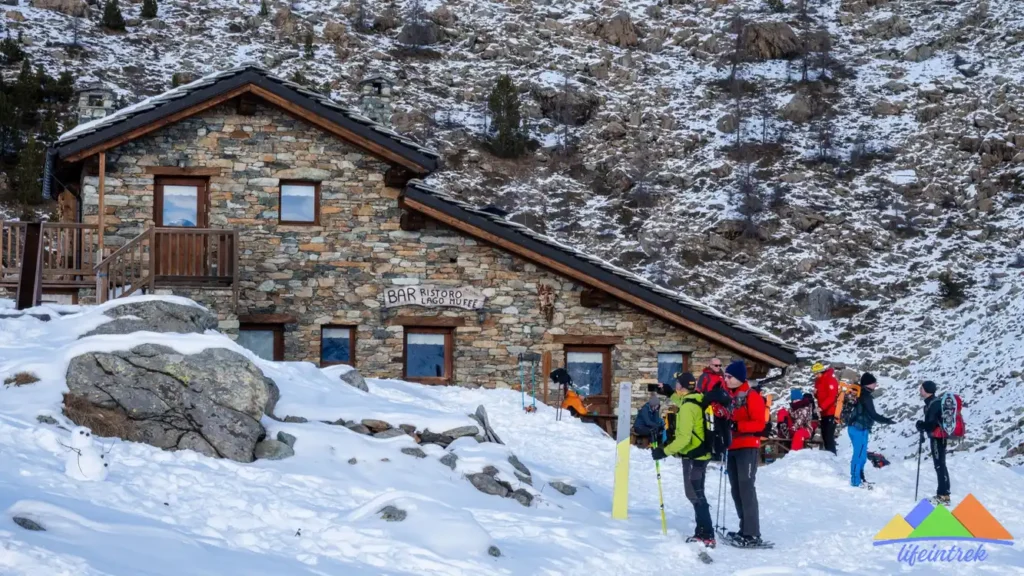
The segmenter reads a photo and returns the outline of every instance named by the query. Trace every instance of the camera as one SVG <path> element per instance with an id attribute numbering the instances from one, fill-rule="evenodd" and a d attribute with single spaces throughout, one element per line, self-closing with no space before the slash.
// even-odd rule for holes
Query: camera
<path id="1" fill-rule="evenodd" d="M 650 392 L 658 392 L 660 389 L 660 384 L 648 384 L 647 387 L 647 391 Z"/>

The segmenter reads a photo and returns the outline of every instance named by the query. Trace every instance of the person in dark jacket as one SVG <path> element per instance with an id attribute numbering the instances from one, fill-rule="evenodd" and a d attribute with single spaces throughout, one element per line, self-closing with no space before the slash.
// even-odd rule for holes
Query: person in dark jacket
<path id="1" fill-rule="evenodd" d="M 894 421 L 888 417 L 878 414 L 875 408 L 872 395 L 877 386 L 877 379 L 871 373 L 863 373 L 860 382 L 860 394 L 850 423 L 848 427 L 848 433 L 853 446 L 853 454 L 851 460 L 851 486 L 856 487 L 864 486 L 870 488 L 872 484 L 865 480 L 863 472 L 868 456 L 868 445 L 871 428 L 876 423 L 892 425 Z"/>
<path id="2" fill-rule="evenodd" d="M 633 430 L 637 436 L 649 439 L 652 444 L 660 444 L 664 442 L 665 430 L 665 423 L 660 414 L 660 398 L 656 395 L 652 395 L 648 402 L 638 411 L 637 417 L 634 423 Z"/>
<path id="3" fill-rule="evenodd" d="M 922 437 L 927 434 L 930 440 L 930 451 L 937 477 L 938 484 L 935 501 L 944 504 L 949 504 L 951 490 L 949 473 L 946 464 L 946 454 L 947 440 L 941 432 L 942 412 L 941 403 L 937 401 L 937 384 L 931 381 L 926 381 L 921 386 L 919 392 L 925 403 L 924 413 L 925 419 L 917 421 L 916 427 Z"/>

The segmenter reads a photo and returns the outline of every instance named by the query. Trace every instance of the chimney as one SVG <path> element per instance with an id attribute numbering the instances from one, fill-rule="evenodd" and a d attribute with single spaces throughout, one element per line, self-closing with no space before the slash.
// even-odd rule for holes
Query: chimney
<path id="1" fill-rule="evenodd" d="M 359 82 L 359 107 L 362 114 L 380 124 L 389 125 L 392 112 L 392 99 L 394 87 L 392 82 L 386 78 L 379 76 L 371 76 Z"/>
<path id="2" fill-rule="evenodd" d="M 114 112 L 115 105 L 113 91 L 98 86 L 82 88 L 78 94 L 79 98 L 78 103 L 78 123 L 81 124 L 95 120 L 106 116 Z"/>

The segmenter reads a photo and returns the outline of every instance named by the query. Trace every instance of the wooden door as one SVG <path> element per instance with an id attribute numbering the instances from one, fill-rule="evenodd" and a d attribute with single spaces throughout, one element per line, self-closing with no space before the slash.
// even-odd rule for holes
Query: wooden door
<path id="1" fill-rule="evenodd" d="M 612 381 L 611 348 L 607 346 L 565 346 L 565 366 L 581 396 L 583 401 L 589 412 L 599 415 L 611 415 Z"/>
<path id="2" fill-rule="evenodd" d="M 206 237 L 201 235 L 187 235 L 187 228 L 208 228 L 208 218 L 207 183 L 205 179 L 186 178 L 158 178 L 155 184 L 154 221 L 157 228 L 180 228 L 183 234 L 155 234 L 153 240 L 153 251 L 155 255 L 154 272 L 157 276 L 198 276 L 205 267 L 203 260 L 207 252 Z"/>

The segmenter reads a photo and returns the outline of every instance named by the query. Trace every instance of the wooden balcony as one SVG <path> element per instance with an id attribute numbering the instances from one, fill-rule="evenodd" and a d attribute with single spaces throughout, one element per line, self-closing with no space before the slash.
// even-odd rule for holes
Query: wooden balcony
<path id="1" fill-rule="evenodd" d="M 43 287 L 50 289 L 91 287 L 95 285 L 95 267 L 97 263 L 98 231 L 97 225 L 59 222 L 47 222 L 42 225 L 41 247 L 41 270 Z M 7 288 L 17 287 L 23 263 L 28 223 L 20 222 L 0 221 L 0 286 Z"/>
<path id="2" fill-rule="evenodd" d="M 150 228 L 105 258 L 99 258 L 99 232 L 96 224 L 60 223 L 42 223 L 38 246 L 38 255 L 41 290 L 46 291 L 96 288 L 97 303 L 119 297 L 150 292 L 157 288 L 186 288 L 231 289 L 236 303 L 238 292 L 238 231 L 232 230 L 186 228 Z M 23 269 L 34 270 L 34 266 L 24 267 L 26 245 L 38 245 L 28 235 L 28 223 L 0 221 L 0 287 L 13 289 L 19 286 Z M 27 306 L 31 306 L 32 297 L 29 293 Z"/>
<path id="3" fill-rule="evenodd" d="M 97 301 L 102 302 L 115 298 L 151 291 L 156 288 L 220 288 L 233 290 L 233 299 L 237 304 L 238 286 L 238 230 L 186 228 L 150 228 L 114 252 L 95 267 L 96 277 Z"/>

